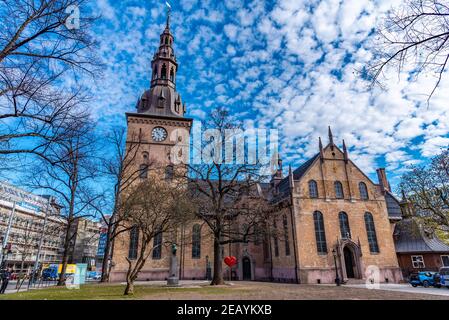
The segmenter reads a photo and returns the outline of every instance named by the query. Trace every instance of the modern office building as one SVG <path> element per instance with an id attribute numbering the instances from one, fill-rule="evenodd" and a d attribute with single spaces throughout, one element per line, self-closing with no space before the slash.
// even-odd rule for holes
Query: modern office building
<path id="1" fill-rule="evenodd" d="M 36 262 L 40 243 L 41 245 L 39 263 L 44 264 L 59 263 L 62 258 L 63 246 L 66 223 L 60 215 L 60 207 L 48 197 L 35 195 L 5 182 L 0 182 L 0 242 L 3 246 L 3 251 L 0 255 L 4 264 L 9 267 L 12 267 L 15 272 L 31 270 Z"/>

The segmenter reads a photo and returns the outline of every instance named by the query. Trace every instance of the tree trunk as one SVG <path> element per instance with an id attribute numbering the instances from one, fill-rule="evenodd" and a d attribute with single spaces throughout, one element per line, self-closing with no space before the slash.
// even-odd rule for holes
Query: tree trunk
<path id="1" fill-rule="evenodd" d="M 16 289 L 18 289 L 20 285 L 20 281 L 25 275 L 23 271 L 24 266 L 25 258 L 22 258 L 21 263 L 20 271 L 19 276 L 17 280 L 16 287 Z"/>
<path id="2" fill-rule="evenodd" d="M 108 227 L 106 242 L 105 251 L 103 256 L 102 269 L 101 283 L 108 282 L 109 280 L 109 260 L 111 256 L 110 254 L 111 248 L 111 243 L 110 237 L 111 233 L 110 231 L 111 227 L 109 224 Z"/>
<path id="3" fill-rule="evenodd" d="M 132 281 L 127 281 L 127 284 L 125 290 L 124 295 L 133 295 L 134 293 L 134 282 Z"/>
<path id="4" fill-rule="evenodd" d="M 68 257 L 67 253 L 64 253 L 62 264 L 62 268 L 61 273 L 58 280 L 57 286 L 64 286 L 65 284 L 66 271 L 68 262 Z M 67 251 L 66 249 L 65 251 Z"/>
<path id="5" fill-rule="evenodd" d="M 61 273 L 58 280 L 57 286 L 64 286 L 65 282 L 66 270 L 68 262 L 68 255 L 70 242 L 71 232 L 71 223 L 67 225 L 67 229 L 64 244 L 64 249 L 62 261 L 62 268 Z"/>
<path id="6" fill-rule="evenodd" d="M 222 268 L 221 254 L 221 250 L 219 241 L 217 237 L 215 237 L 214 242 L 214 272 L 213 279 L 211 283 L 211 285 L 223 285 L 224 283 Z"/>

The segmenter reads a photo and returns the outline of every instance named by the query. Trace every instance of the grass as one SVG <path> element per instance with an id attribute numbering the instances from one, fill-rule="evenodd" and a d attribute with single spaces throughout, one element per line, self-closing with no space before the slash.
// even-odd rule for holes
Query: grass
<path id="1" fill-rule="evenodd" d="M 121 300 L 144 299 L 152 299 L 156 297 L 170 297 L 183 296 L 193 293 L 197 295 L 229 295 L 233 294 L 233 289 L 225 287 L 212 287 L 208 286 L 185 288 L 170 288 L 159 286 L 146 286 L 136 285 L 134 289 L 134 296 L 123 296 L 125 285 L 91 284 L 81 286 L 80 290 L 71 290 L 64 287 L 54 287 L 11 294 L 4 295 L 0 296 L 0 300 Z"/>
<path id="2" fill-rule="evenodd" d="M 203 283 L 196 286 L 176 288 L 169 288 L 161 285 L 151 284 L 140 284 L 135 286 L 135 292 L 133 296 L 123 296 L 125 286 L 117 284 L 90 284 L 82 286 L 79 290 L 70 290 L 64 287 L 60 288 L 53 287 L 44 289 L 33 290 L 26 292 L 4 295 L 0 296 L 0 300 L 274 300 L 402 300 L 449 300 L 449 296 L 439 296 L 416 293 L 387 291 L 383 290 L 370 290 L 362 288 L 309 285 L 297 285 L 249 282 L 237 282 L 230 286 L 223 286 L 213 287 Z"/>

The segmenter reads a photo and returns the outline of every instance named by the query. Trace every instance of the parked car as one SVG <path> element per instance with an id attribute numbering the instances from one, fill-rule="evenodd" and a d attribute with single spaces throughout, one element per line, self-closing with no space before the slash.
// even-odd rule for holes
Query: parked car
<path id="1" fill-rule="evenodd" d="M 441 278 L 439 273 L 433 272 L 424 271 L 424 272 L 415 273 L 410 276 L 410 284 L 414 287 L 422 286 L 426 288 L 427 288 L 431 286 L 438 288 L 442 287 L 441 286 Z"/>
<path id="2" fill-rule="evenodd" d="M 100 280 L 101 278 L 101 273 L 95 271 L 91 271 L 87 273 L 87 279 L 90 280 Z"/>
<path id="3" fill-rule="evenodd" d="M 445 287 L 449 289 L 449 267 L 445 267 L 441 268 L 439 273 L 440 275 L 441 286 Z"/>

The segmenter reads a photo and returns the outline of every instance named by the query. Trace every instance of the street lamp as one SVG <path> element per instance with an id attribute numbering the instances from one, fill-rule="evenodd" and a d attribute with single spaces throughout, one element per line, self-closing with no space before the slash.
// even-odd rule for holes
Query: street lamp
<path id="1" fill-rule="evenodd" d="M 337 253 L 335 249 L 332 250 L 332 251 L 334 259 L 335 270 L 336 272 L 336 276 L 335 280 L 336 286 L 340 286 L 341 283 L 341 279 L 340 281 L 337 265 Z"/>

